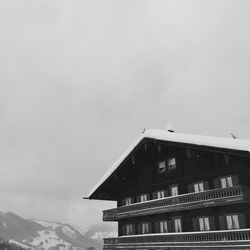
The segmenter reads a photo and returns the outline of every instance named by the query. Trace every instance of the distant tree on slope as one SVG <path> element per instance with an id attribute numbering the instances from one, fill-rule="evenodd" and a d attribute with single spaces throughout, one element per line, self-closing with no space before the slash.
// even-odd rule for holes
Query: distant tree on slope
<path id="1" fill-rule="evenodd" d="M 0 249 L 3 250 L 26 250 L 20 246 L 17 245 L 12 243 L 4 242 L 0 242 Z"/>

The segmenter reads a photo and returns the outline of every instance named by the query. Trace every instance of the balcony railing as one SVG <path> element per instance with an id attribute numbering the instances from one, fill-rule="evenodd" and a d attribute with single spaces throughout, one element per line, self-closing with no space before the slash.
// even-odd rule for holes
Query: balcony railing
<path id="1" fill-rule="evenodd" d="M 235 187 L 222 188 L 209 190 L 197 193 L 191 193 L 175 196 L 167 197 L 159 199 L 151 200 L 139 203 L 136 203 L 129 205 L 103 211 L 103 221 L 111 221 L 126 217 L 140 216 L 148 214 L 168 212 L 178 210 L 187 210 L 201 207 L 222 205 L 230 203 L 241 202 L 250 202 L 250 189 L 246 187 L 240 186 L 233 186 Z"/>
<path id="2" fill-rule="evenodd" d="M 158 247 L 163 248 L 167 248 L 173 246 L 179 248 L 186 248 L 195 247 L 195 249 L 207 249 L 205 248 L 214 249 L 210 247 L 219 247 L 225 249 L 250 249 L 250 229 L 239 229 L 237 230 L 233 230 L 193 232 L 172 233 L 152 234 L 145 235 L 123 236 L 115 238 L 108 238 L 104 239 L 104 249 L 134 248 L 154 248 Z"/>

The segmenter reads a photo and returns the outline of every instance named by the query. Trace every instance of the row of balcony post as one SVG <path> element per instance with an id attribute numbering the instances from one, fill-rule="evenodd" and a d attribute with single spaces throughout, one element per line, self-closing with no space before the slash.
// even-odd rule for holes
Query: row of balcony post
<path id="1" fill-rule="evenodd" d="M 199 243 L 207 244 L 212 243 L 217 243 L 217 244 L 221 243 L 248 244 L 250 245 L 250 229 L 240 229 L 238 230 L 215 231 L 199 232 L 189 232 L 175 233 L 153 234 L 145 235 L 127 236 L 123 236 L 115 238 L 108 238 L 104 239 L 104 248 L 108 248 L 117 246 L 122 245 L 136 245 L 151 244 L 155 244 L 160 246 L 162 244 L 166 245 L 176 243 L 182 244 L 186 243 L 190 244 Z"/>
<path id="2" fill-rule="evenodd" d="M 133 212 L 137 214 L 144 211 L 151 210 L 163 207 L 167 210 L 175 209 L 179 206 L 186 204 L 194 205 L 202 202 L 204 206 L 208 201 L 215 202 L 228 198 L 232 197 L 236 198 L 238 197 L 250 201 L 250 192 L 249 188 L 241 186 L 232 186 L 234 187 L 223 188 L 208 190 L 202 192 L 196 193 L 192 193 L 184 194 L 176 196 L 172 196 L 154 200 L 131 204 L 129 205 L 103 211 L 103 220 L 114 220 L 120 216 L 126 216 L 128 213 L 133 216 Z"/>

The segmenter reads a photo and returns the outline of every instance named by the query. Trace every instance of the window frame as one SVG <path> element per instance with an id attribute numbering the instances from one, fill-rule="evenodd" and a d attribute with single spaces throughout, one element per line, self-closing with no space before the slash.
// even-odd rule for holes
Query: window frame
<path id="1" fill-rule="evenodd" d="M 123 231 L 125 231 L 125 235 L 134 235 L 135 234 L 134 227 L 135 225 L 131 223 L 126 224 L 124 226 L 125 230 Z"/>
<path id="2" fill-rule="evenodd" d="M 158 174 L 165 173 L 167 168 L 166 161 L 164 160 L 157 162 L 157 172 Z M 160 165 L 163 164 L 165 165 L 161 167 Z"/>
<path id="3" fill-rule="evenodd" d="M 177 169 L 177 166 L 176 157 L 171 157 L 167 159 L 167 167 L 168 171 L 171 171 Z M 172 165 L 170 165 L 170 161 L 173 160 L 174 160 L 174 164 Z"/>
<path id="4" fill-rule="evenodd" d="M 160 199 L 165 198 L 165 190 L 157 190 L 156 193 L 156 199 Z M 158 195 L 159 193 L 160 195 L 159 196 L 161 197 L 158 197 Z M 163 194 L 163 198 L 162 196 Z"/>
<path id="5" fill-rule="evenodd" d="M 125 198 L 124 199 L 124 206 L 128 206 L 132 204 L 133 202 L 132 203 L 133 197 L 127 197 Z"/>
<path id="6" fill-rule="evenodd" d="M 219 181 L 220 181 L 221 188 L 225 188 L 233 187 L 234 185 L 233 180 L 233 176 L 232 175 L 229 175 L 225 176 L 219 177 Z M 223 186 L 222 180 L 225 179 L 225 182 L 226 186 L 224 187 Z M 231 178 L 231 186 L 230 183 L 228 181 L 228 178 Z"/>
<path id="7" fill-rule="evenodd" d="M 227 230 L 233 230 L 240 229 L 240 226 L 239 213 L 232 213 L 228 214 L 225 214 L 225 218 Z M 229 217 L 231 218 L 232 228 L 229 228 L 228 221 L 227 217 L 228 218 Z M 233 217 L 235 216 L 237 216 L 237 224 L 235 228 L 234 221 Z"/>
<path id="8" fill-rule="evenodd" d="M 159 233 L 168 233 L 169 231 L 168 225 L 168 221 L 166 220 L 160 220 L 159 223 Z M 162 229 L 164 230 L 161 230 Z"/>
<path id="9" fill-rule="evenodd" d="M 198 223 L 200 231 L 211 231 L 210 218 L 209 216 L 201 216 L 199 217 L 198 218 Z M 203 223 L 203 230 L 201 227 L 200 219 L 202 219 Z M 206 224 L 205 219 L 207 219 L 208 224 L 208 228 L 206 228 Z"/>
<path id="10" fill-rule="evenodd" d="M 168 159 L 162 160 L 157 162 L 157 173 L 159 174 L 164 173 L 168 171 L 169 172 L 173 170 L 176 170 L 177 168 L 177 161 L 175 156 L 171 157 L 166 158 Z M 171 161 L 174 161 L 174 163 L 171 163 Z"/>
<path id="11" fill-rule="evenodd" d="M 148 222 L 142 222 L 141 224 L 142 230 L 141 234 L 142 232 L 142 234 L 146 234 L 150 233 L 150 223 Z"/>
<path id="12" fill-rule="evenodd" d="M 203 181 L 198 181 L 200 182 L 196 182 L 191 185 L 193 185 L 193 189 L 195 193 L 204 192 L 205 190 L 205 182 Z M 196 191 L 195 189 L 195 185 L 198 185 L 199 188 L 201 186 L 198 184 L 202 184 L 202 189 L 204 190 L 199 191 L 201 190 Z"/>
<path id="13" fill-rule="evenodd" d="M 178 217 L 173 217 L 172 220 L 173 230 L 175 233 L 179 233 L 183 231 L 182 224 L 182 217 L 180 216 L 176 216 Z M 176 230 L 176 226 L 175 221 L 178 220 L 180 221 L 180 231 Z"/>
<path id="14" fill-rule="evenodd" d="M 138 230 L 138 234 L 150 234 L 152 231 L 152 223 L 147 221 L 146 221 L 139 223 L 137 226 Z"/>
<path id="15" fill-rule="evenodd" d="M 179 185 L 177 184 L 173 184 L 175 185 L 171 185 L 169 188 L 170 192 L 169 192 L 171 197 L 178 196 L 179 194 Z M 172 188 L 173 188 L 176 187 L 177 189 L 177 195 L 172 195 Z"/>
<path id="16" fill-rule="evenodd" d="M 139 203 L 144 202 L 149 200 L 148 197 L 148 193 L 142 193 L 144 194 L 140 194 L 138 195 L 139 199 Z M 146 198 L 146 199 L 145 200 L 145 198 Z"/>

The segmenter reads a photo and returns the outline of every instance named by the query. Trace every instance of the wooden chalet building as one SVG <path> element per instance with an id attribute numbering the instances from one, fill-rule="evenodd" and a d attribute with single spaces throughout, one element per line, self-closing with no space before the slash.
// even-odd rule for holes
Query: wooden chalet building
<path id="1" fill-rule="evenodd" d="M 98 184 L 93 188 L 87 198 L 92 199 L 117 201 L 117 207 L 103 211 L 103 221 L 118 221 L 118 237 L 104 239 L 104 249 L 108 250 L 115 249 L 227 249 L 250 249 L 250 141 L 173 133 L 168 131 L 152 130 L 146 130 L 137 140 L 108 171 Z"/>

